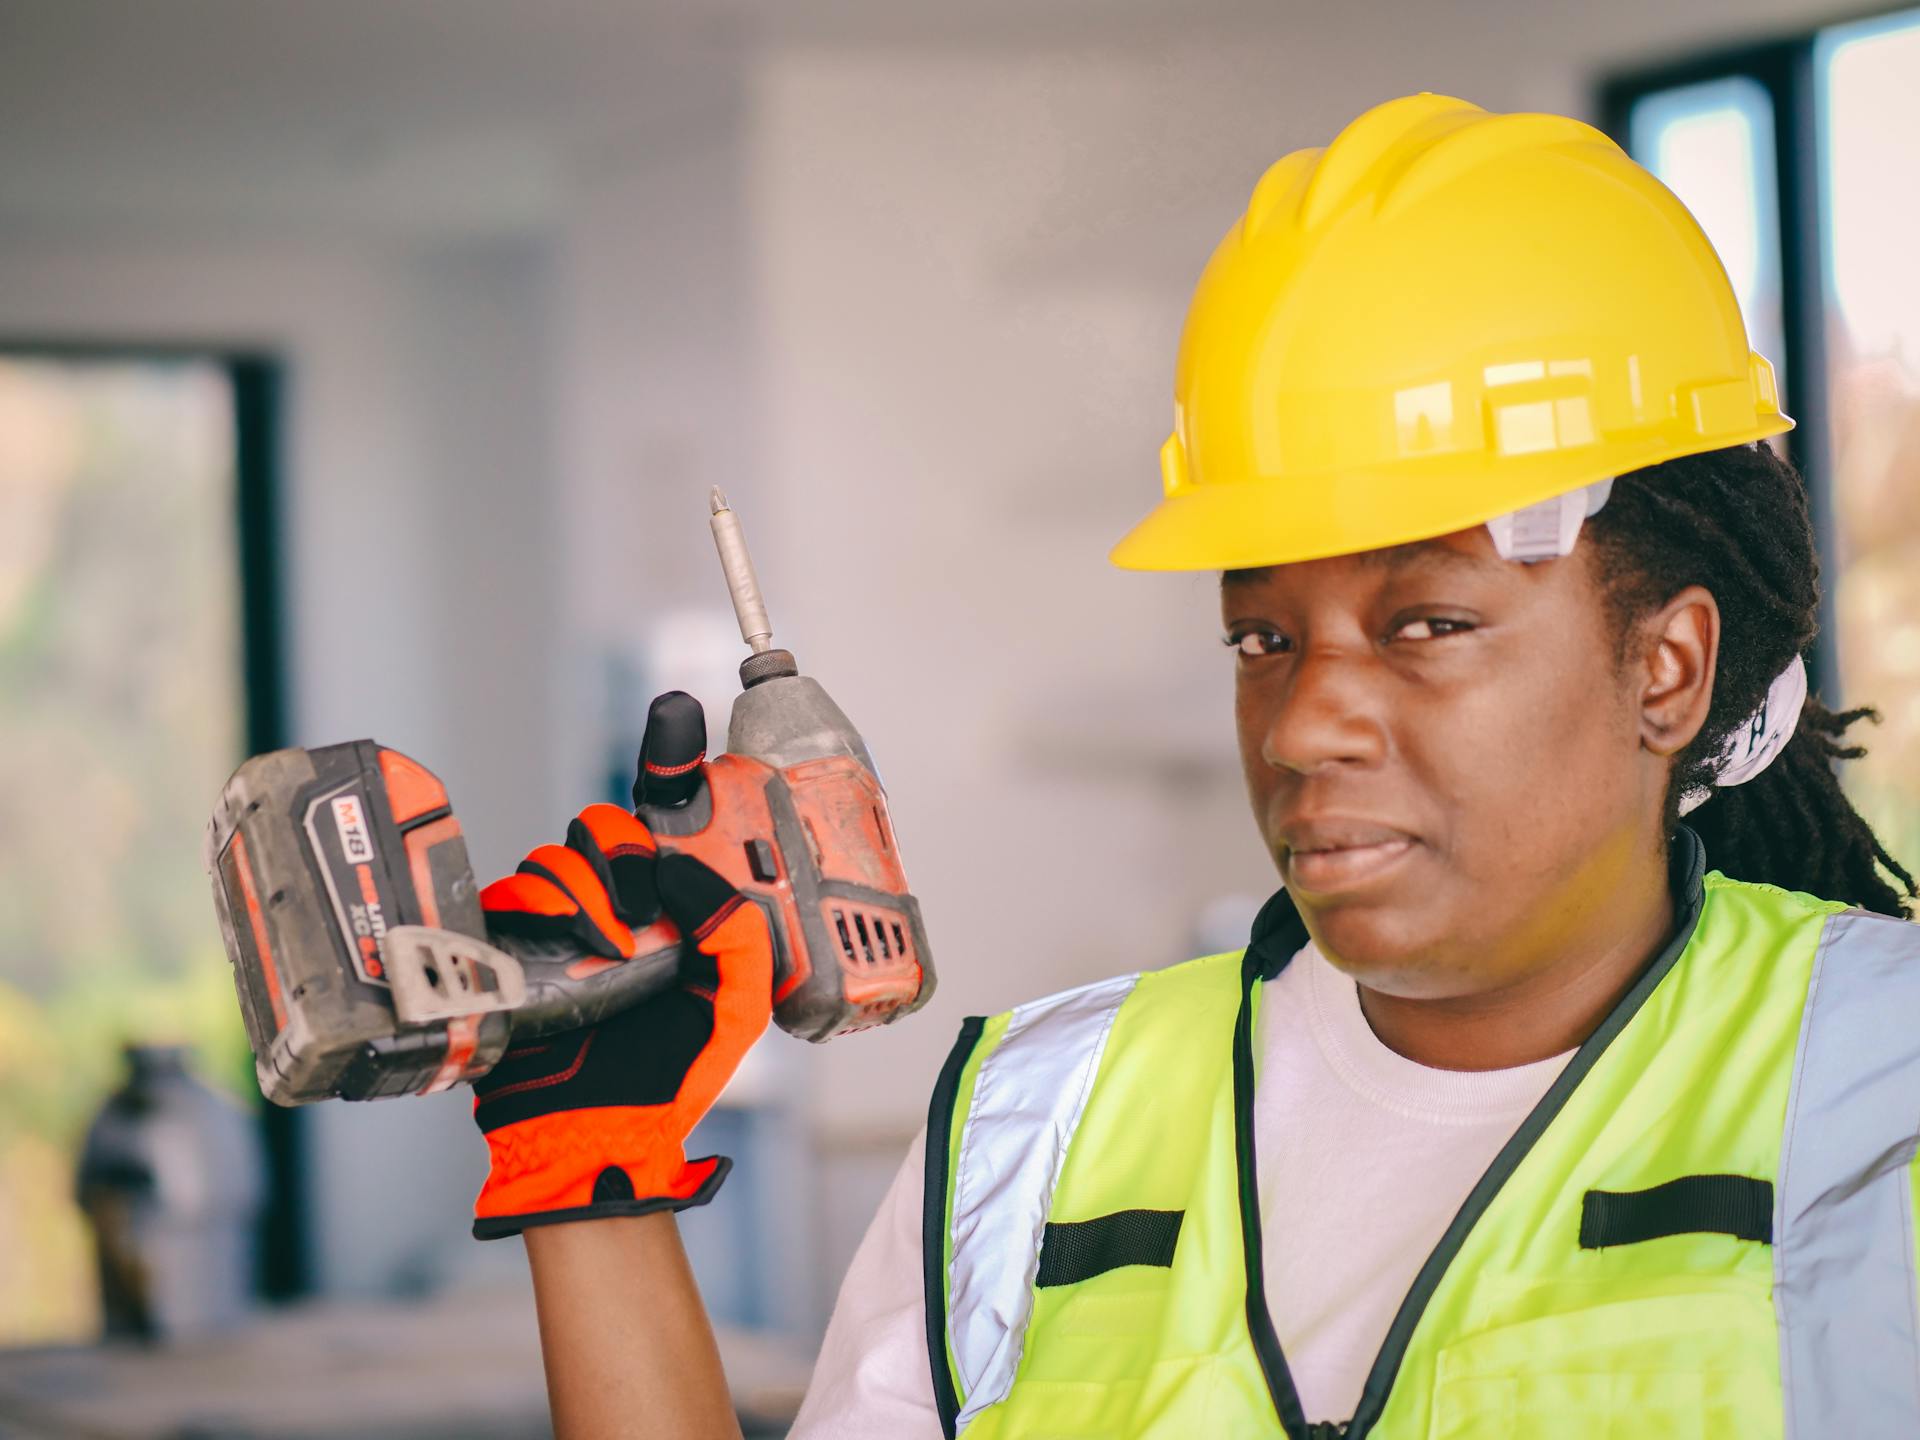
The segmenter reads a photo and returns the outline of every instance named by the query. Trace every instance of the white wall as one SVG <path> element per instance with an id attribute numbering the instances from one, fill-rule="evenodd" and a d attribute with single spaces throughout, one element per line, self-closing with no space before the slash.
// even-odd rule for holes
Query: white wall
<path id="1" fill-rule="evenodd" d="M 751 172 L 768 517 L 782 547 L 766 558 L 767 585 L 797 652 L 865 730 L 884 772 L 942 976 L 939 997 L 914 1021 L 807 1056 L 814 1123 L 826 1149 L 822 1287 L 828 1294 L 928 1094 L 960 1019 L 1108 974 L 1186 959 L 1201 908 L 1223 894 L 1267 895 L 1276 882 L 1246 805 L 1231 733 L 1231 670 L 1219 645 L 1214 576 L 1129 575 L 1108 566 L 1105 552 L 1158 496 L 1157 450 L 1171 423 L 1171 364 L 1185 301 L 1205 259 L 1267 163 L 1288 149 L 1321 141 L 1363 104 L 1425 85 L 1456 88 L 1492 106 L 1581 106 L 1575 88 L 1516 84 L 1494 66 L 1419 66 L 1334 39 L 1264 35 L 1164 47 L 974 51 L 806 49 L 771 56 L 756 74 Z"/>
<path id="2" fill-rule="evenodd" d="M 1273 883 L 1240 790 L 1209 578 L 1119 574 L 1104 552 L 1154 497 L 1180 312 L 1206 255 L 1273 157 L 1324 139 L 1366 104 L 1426 87 L 1502 108 L 1584 109 L 1598 59 L 1749 34 L 1761 0 L 1633 0 L 1631 10 L 1487 3 L 1327 8 L 1126 4 L 1104 30 L 1099 7 L 783 7 L 776 16 L 730 6 L 712 28 L 638 7 L 476 5 L 470 22 L 369 4 L 286 12 L 196 0 L 220 47 L 171 39 L 144 66 L 133 105 L 125 63 L 78 66 L 98 40 L 43 16 L 24 77 L 0 61 L 0 333 L 262 343 L 292 362 L 286 568 L 295 739 L 314 744 L 368 733 L 420 755 L 449 781 L 483 876 L 500 872 L 601 791 L 625 717 L 609 714 L 609 658 L 645 656 L 648 617 L 725 603 L 703 526 L 705 487 L 721 483 L 741 507 L 780 635 L 865 730 L 886 780 L 943 979 L 937 1000 L 910 1023 L 815 1050 L 768 1042 L 827 1162 L 810 1186 L 820 1307 L 911 1130 L 959 1019 L 1098 976 L 1184 958 L 1202 904 Z M 463 1234 L 481 1154 L 457 1099 L 312 1111 L 322 1279 L 348 1290 L 508 1262 Z M 1803 24 L 1804 0 L 1763 0 L 1772 23 Z M 275 27 L 323 27 L 340 27 L 318 46 Z"/>
<path id="3" fill-rule="evenodd" d="M 571 794 L 588 794 L 617 755 L 610 755 L 605 667 L 612 656 L 646 661 L 651 621 L 675 606 L 728 610 L 707 526 L 709 488 L 720 485 L 752 524 L 762 479 L 749 202 L 741 172 L 746 123 L 736 72 L 715 73 L 699 114 L 682 117 L 666 143 L 635 143 L 597 153 L 577 168 L 558 230 L 555 313 L 561 430 L 554 456 L 567 500 L 558 509 L 567 560 L 555 587 L 568 616 L 563 638 L 570 682 L 560 784 Z M 689 676 L 658 674 L 659 688 L 703 689 Z M 761 553 L 778 550 L 778 538 L 756 526 L 752 537 Z M 708 716 L 714 750 L 720 749 L 725 711 Z"/>

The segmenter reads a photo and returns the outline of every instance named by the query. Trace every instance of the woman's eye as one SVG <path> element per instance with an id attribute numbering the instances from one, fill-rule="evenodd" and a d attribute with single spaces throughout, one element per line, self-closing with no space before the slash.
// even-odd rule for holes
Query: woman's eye
<path id="1" fill-rule="evenodd" d="M 1475 627 L 1468 621 L 1438 617 L 1424 617 L 1408 621 L 1395 628 L 1390 638 L 1400 640 L 1425 641 L 1468 632 Z"/>
<path id="2" fill-rule="evenodd" d="M 1277 632 L 1256 630 L 1235 633 L 1222 637 L 1222 643 L 1235 651 L 1240 658 L 1254 659 L 1284 653 L 1292 648 L 1290 640 Z"/>

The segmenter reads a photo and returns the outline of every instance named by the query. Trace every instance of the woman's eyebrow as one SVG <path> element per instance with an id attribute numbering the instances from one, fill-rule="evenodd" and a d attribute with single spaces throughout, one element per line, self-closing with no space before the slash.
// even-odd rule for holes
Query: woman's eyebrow
<path id="1" fill-rule="evenodd" d="M 1363 565 L 1399 570 L 1427 565 L 1481 571 L 1506 563 L 1493 557 L 1447 545 L 1438 540 L 1423 540 L 1357 553 L 1352 557 Z M 1263 566 L 1221 571 L 1220 588 L 1226 592 L 1257 583 L 1285 566 Z"/>

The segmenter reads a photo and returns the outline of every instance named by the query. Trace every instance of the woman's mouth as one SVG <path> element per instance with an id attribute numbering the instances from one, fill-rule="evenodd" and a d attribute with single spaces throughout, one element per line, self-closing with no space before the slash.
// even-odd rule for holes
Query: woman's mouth
<path id="1" fill-rule="evenodd" d="M 1285 855 L 1281 869 L 1287 889 L 1313 895 L 1329 895 L 1359 889 L 1382 878 L 1412 852 L 1417 842 L 1408 834 L 1370 821 L 1326 819 L 1286 826 L 1281 837 Z"/>

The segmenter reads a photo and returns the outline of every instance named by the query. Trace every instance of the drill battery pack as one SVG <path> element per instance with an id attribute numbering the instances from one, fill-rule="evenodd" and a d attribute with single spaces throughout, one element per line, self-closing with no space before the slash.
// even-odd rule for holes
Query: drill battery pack
<path id="1" fill-rule="evenodd" d="M 276 1104 L 295 1105 L 332 1097 L 366 1099 L 439 1090 L 489 1070 L 505 1050 L 511 1025 L 495 968 L 487 963 L 483 912 L 463 835 L 440 780 L 406 755 L 362 740 L 315 749 L 285 749 L 250 758 L 229 780 L 208 824 L 205 858 L 262 1092 Z M 482 942 L 463 957 L 441 947 L 417 968 L 436 984 L 469 990 L 473 1004 L 450 1004 L 437 1016 L 396 1001 L 392 931 L 444 942 L 466 937 Z"/>

